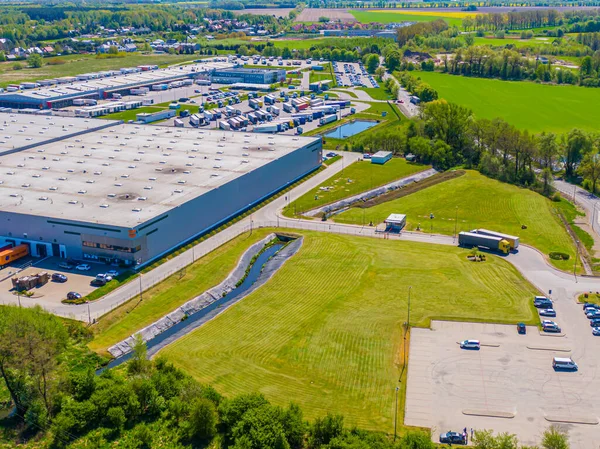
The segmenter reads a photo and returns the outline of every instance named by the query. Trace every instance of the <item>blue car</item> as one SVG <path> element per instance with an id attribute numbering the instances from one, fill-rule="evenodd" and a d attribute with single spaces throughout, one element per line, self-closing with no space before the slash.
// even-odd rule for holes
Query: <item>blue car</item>
<path id="1" fill-rule="evenodd" d="M 600 336 L 600 327 L 594 327 L 592 330 L 592 334 L 595 336 Z"/>
<path id="2" fill-rule="evenodd" d="M 466 439 L 463 434 L 461 434 L 457 432 L 447 432 L 441 434 L 439 439 L 440 443 L 459 444 L 466 444 Z"/>

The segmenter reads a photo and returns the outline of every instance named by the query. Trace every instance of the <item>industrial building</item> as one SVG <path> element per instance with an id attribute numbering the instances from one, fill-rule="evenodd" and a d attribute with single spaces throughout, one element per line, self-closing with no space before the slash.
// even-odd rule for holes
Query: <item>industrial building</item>
<path id="1" fill-rule="evenodd" d="M 237 133 L 226 131 L 171 128 L 129 124 L 114 124 L 106 129 L 93 131 L 6 155 L 0 156 L 0 246 L 27 244 L 33 257 L 55 256 L 141 266 L 198 236 L 215 228 L 321 166 L 321 138 Z M 22 115 L 16 127 L 28 121 L 31 117 Z M 90 119 L 90 123 L 103 122 Z"/>
<path id="2" fill-rule="evenodd" d="M 386 151 L 379 151 L 377 152 L 371 156 L 371 162 L 372 164 L 376 164 L 383 165 L 390 160 L 391 160 L 393 155 L 392 152 Z"/>
<path id="3" fill-rule="evenodd" d="M 0 94 L 0 107 L 6 107 L 18 109 L 28 108 L 41 109 L 57 109 L 72 106 L 75 99 L 108 99 L 114 94 L 128 95 L 132 89 L 151 86 L 157 84 L 166 84 L 203 75 L 207 77 L 208 71 L 230 67 L 231 63 L 208 60 L 192 64 L 188 64 L 162 69 L 145 66 L 117 71 L 91 73 L 65 79 L 44 80 L 40 83 L 31 83 L 26 87 L 35 87 L 33 88 L 15 87 L 16 91 L 9 91 Z"/>
<path id="4" fill-rule="evenodd" d="M 223 69 L 215 69 L 210 73 L 211 82 L 223 84 L 234 84 L 238 83 L 260 85 L 270 85 L 281 81 L 285 81 L 286 77 L 286 69 L 258 69 L 237 67 L 239 68 Z"/>

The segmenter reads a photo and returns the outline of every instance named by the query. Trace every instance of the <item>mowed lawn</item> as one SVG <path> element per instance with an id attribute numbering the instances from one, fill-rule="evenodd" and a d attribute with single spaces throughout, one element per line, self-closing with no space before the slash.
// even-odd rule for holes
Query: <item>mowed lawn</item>
<path id="1" fill-rule="evenodd" d="M 497 181 L 486 177 L 474 171 L 467 171 L 465 175 L 433 186 L 404 197 L 377 205 L 366 209 L 354 208 L 335 216 L 336 222 L 362 224 L 364 220 L 375 224 L 380 223 L 392 213 L 407 214 L 407 230 L 415 230 L 419 224 L 424 232 L 430 232 L 453 235 L 456 221 L 457 232 L 471 230 L 477 228 L 484 228 L 519 236 L 522 242 L 534 246 L 546 255 L 553 251 L 565 252 L 572 257 L 567 261 L 551 261 L 559 268 L 568 270 L 573 268 L 573 262 L 576 251 L 574 244 L 553 208 L 556 204 L 533 191 Z M 430 213 L 434 213 L 434 220 L 430 219 Z M 521 225 L 526 225 L 528 229 L 521 229 Z"/>
<path id="2" fill-rule="evenodd" d="M 394 158 L 383 165 L 373 164 L 368 161 L 359 161 L 351 164 L 333 177 L 327 180 L 291 203 L 286 209 L 285 215 L 300 214 L 315 208 L 386 184 L 393 181 L 427 169 L 430 167 L 416 163 L 410 163 L 400 158 Z"/>
<path id="3" fill-rule="evenodd" d="M 600 119 L 600 109 L 595 106 L 600 103 L 600 89 L 571 86 L 545 85 L 524 81 L 507 81 L 450 75 L 437 72 L 419 72 L 414 75 L 420 77 L 438 91 L 440 97 L 448 101 L 466 106 L 471 109 L 478 118 L 492 118 L 499 117 L 516 126 L 536 133 L 544 131 L 563 133 L 578 128 L 590 131 L 597 130 Z"/>
<path id="4" fill-rule="evenodd" d="M 441 19 L 445 21 L 451 26 L 461 27 L 463 18 L 467 16 L 473 16 L 473 13 L 457 12 L 423 11 L 408 11 L 388 9 L 384 10 L 369 10 L 365 11 L 359 10 L 351 10 L 350 12 L 356 19 L 359 23 L 386 23 L 409 22 L 426 22 Z"/>
<path id="5" fill-rule="evenodd" d="M 410 325 L 427 326 L 432 318 L 470 321 L 519 322 L 536 323 L 538 319 L 530 304 L 535 291 L 505 260 L 491 256 L 486 263 L 470 263 L 466 258 L 468 251 L 456 247 L 305 232 L 305 239 L 301 250 L 281 268 L 268 283 L 221 315 L 169 346 L 159 353 L 203 383 L 208 383 L 227 396 L 258 390 L 277 405 L 287 405 L 292 401 L 300 404 L 308 420 L 329 413 L 343 413 L 347 425 L 389 432 L 393 430 L 394 394 L 402 367 L 403 324 L 407 318 L 407 290 L 412 285 Z M 398 424 L 402 426 L 401 410 Z"/>
<path id="6" fill-rule="evenodd" d="M 250 234 L 246 233 L 239 236 L 199 259 L 184 270 L 183 274 L 177 273 L 143 293 L 143 301 L 140 303 L 137 297 L 106 315 L 102 317 L 92 329 L 95 335 L 89 346 L 92 350 L 102 353 L 106 353 L 107 348 L 115 344 L 167 314 L 189 300 L 224 280 L 235 267 L 240 257 L 249 246 L 263 238 L 271 231 L 263 229 L 259 229 Z"/>

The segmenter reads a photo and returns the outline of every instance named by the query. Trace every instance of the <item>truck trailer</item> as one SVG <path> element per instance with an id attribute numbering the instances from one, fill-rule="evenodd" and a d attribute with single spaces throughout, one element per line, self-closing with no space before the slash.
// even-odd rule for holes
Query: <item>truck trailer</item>
<path id="1" fill-rule="evenodd" d="M 9 264 L 14 261 L 26 256 L 29 254 L 29 245 L 21 244 L 11 248 L 0 251 L 0 267 L 4 267 L 4 266 Z"/>
<path id="2" fill-rule="evenodd" d="M 510 245 L 508 241 L 502 238 L 480 234 L 472 232 L 459 232 L 459 246 L 470 248 L 477 247 L 481 247 L 500 252 L 504 254 L 508 254 L 510 250 Z"/>
<path id="3" fill-rule="evenodd" d="M 503 239 L 509 242 L 511 250 L 516 250 L 519 245 L 519 237 L 513 236 L 506 234 L 484 229 L 477 229 L 471 232 L 479 234 L 496 237 Z"/>
<path id="4" fill-rule="evenodd" d="M 321 126 L 334 122 L 337 120 L 337 115 L 329 115 L 320 119 L 319 123 L 320 125 Z"/>

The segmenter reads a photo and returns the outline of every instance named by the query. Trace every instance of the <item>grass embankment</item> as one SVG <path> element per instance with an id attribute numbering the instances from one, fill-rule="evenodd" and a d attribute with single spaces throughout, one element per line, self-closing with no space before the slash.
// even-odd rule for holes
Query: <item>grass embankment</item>
<path id="1" fill-rule="evenodd" d="M 34 81 L 42 79 L 77 75 L 82 73 L 109 70 L 113 70 L 140 65 L 155 65 L 164 66 L 199 59 L 200 55 L 149 55 L 135 54 L 120 58 L 113 58 L 97 59 L 95 55 L 73 55 L 50 58 L 44 58 L 44 65 L 40 68 L 26 68 L 26 60 L 19 63 L 25 67 L 21 70 L 13 70 L 13 62 L 0 62 L 0 87 L 5 87 L 9 84 L 14 84 L 26 81 Z"/>
<path id="2" fill-rule="evenodd" d="M 358 89 L 363 91 L 367 93 L 372 99 L 377 100 L 385 101 L 394 99 L 391 93 L 390 93 L 385 87 L 381 86 L 377 88 L 370 87 L 372 88 L 359 87 Z"/>
<path id="3" fill-rule="evenodd" d="M 260 229 L 254 231 L 251 235 L 247 233 L 239 236 L 203 257 L 180 272 L 174 274 L 143 293 L 143 301 L 139 303 L 139 297 L 134 298 L 125 304 L 102 317 L 92 328 L 96 337 L 89 345 L 90 349 L 104 354 L 107 348 L 120 341 L 172 311 L 184 303 L 224 280 L 235 267 L 239 258 L 248 247 L 266 236 L 270 231 Z"/>
<path id="4" fill-rule="evenodd" d="M 579 296 L 578 298 L 578 302 L 583 304 L 584 303 L 600 304 L 600 293 L 598 292 L 587 292 L 589 293 L 584 293 Z"/>
<path id="5" fill-rule="evenodd" d="M 516 126 L 536 133 L 544 131 L 567 132 L 574 128 L 584 129 L 589 131 L 596 130 L 600 117 L 600 110 L 594 106 L 600 103 L 600 89 L 587 88 L 578 86 L 550 85 L 538 84 L 526 81 L 507 81 L 459 76 L 433 72 L 414 72 L 415 76 L 420 77 L 438 91 L 440 98 L 445 98 L 447 101 L 463 105 L 473 110 L 476 117 L 492 119 L 499 117 Z"/>
<path id="6" fill-rule="evenodd" d="M 300 251 L 283 266 L 267 284 L 205 325 L 172 344 L 160 353 L 200 381 L 212 385 L 220 392 L 229 395 L 258 390 L 279 406 L 297 402 L 309 420 L 327 413 L 343 413 L 348 424 L 367 429 L 389 431 L 393 429 L 394 396 L 403 360 L 401 353 L 403 325 L 407 317 L 407 289 L 412 286 L 411 309 L 411 325 L 428 326 L 431 319 L 537 323 L 538 319 L 531 302 L 535 289 L 523 279 L 511 265 L 499 258 L 491 257 L 484 263 L 468 262 L 466 256 L 469 251 L 455 247 L 315 233 L 302 231 L 306 238 Z M 401 407 L 397 424 L 403 426 Z"/>
<path id="7" fill-rule="evenodd" d="M 440 19 L 445 21 L 451 26 L 461 27 L 463 18 L 470 16 L 474 16 L 476 13 L 453 11 L 443 12 L 445 11 L 413 11 L 415 10 L 404 11 L 401 9 L 386 9 L 384 10 L 354 10 L 348 11 L 354 16 L 358 22 L 365 23 L 371 23 L 375 22 L 380 23 L 415 22 L 425 22 L 434 21 Z"/>
<path id="8" fill-rule="evenodd" d="M 394 158 L 383 165 L 373 164 L 368 161 L 359 161 L 351 164 L 340 172 L 291 203 L 283 212 L 285 216 L 301 215 L 302 213 L 315 208 L 386 184 L 395 180 L 403 178 L 417 172 L 425 170 L 430 167 L 416 163 L 410 163 L 400 158 Z"/>
<path id="9" fill-rule="evenodd" d="M 563 225 L 554 208 L 568 209 L 573 207 L 564 200 L 559 203 L 555 203 L 532 191 L 488 178 L 475 171 L 467 171 L 465 175 L 433 186 L 404 197 L 366 209 L 353 208 L 334 217 L 336 222 L 362 224 L 363 220 L 367 222 L 380 223 L 392 213 L 402 213 L 407 215 L 407 230 L 416 230 L 419 225 L 423 231 L 450 235 L 454 234 L 456 216 L 456 232 L 471 230 L 475 228 L 484 228 L 519 236 L 522 242 L 534 246 L 547 256 L 551 252 L 561 252 L 569 255 L 570 259 L 566 261 L 551 260 L 556 267 L 566 270 L 572 269 L 576 252 L 574 244 Z M 431 213 L 435 214 L 433 220 L 429 218 Z M 528 229 L 521 229 L 521 225 L 526 225 Z"/>

